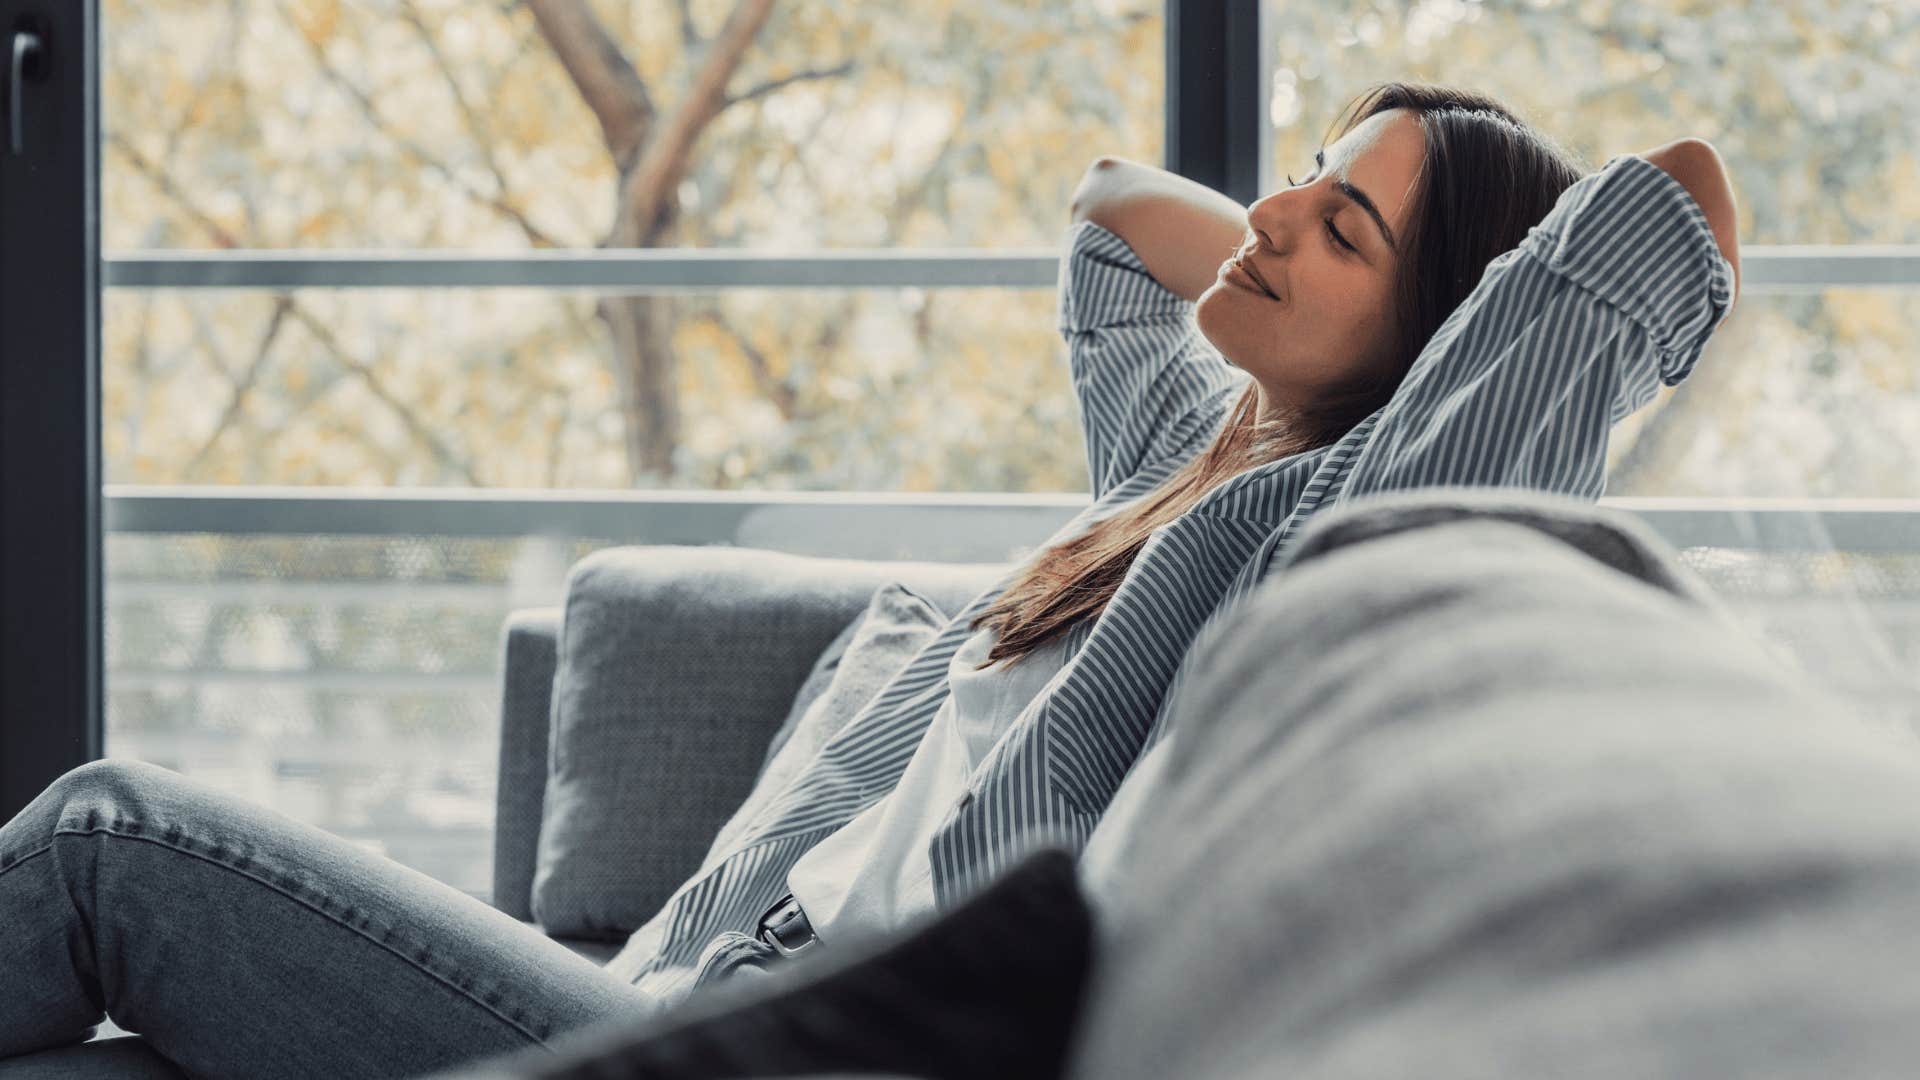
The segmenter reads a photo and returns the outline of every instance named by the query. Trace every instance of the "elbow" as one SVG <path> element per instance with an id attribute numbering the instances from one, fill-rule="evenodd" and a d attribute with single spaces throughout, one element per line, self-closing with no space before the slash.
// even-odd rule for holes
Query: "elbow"
<path id="1" fill-rule="evenodd" d="M 1711 143 L 1699 138 L 1685 138 L 1662 146 L 1645 156 L 1680 183 L 1703 213 L 1718 246 L 1733 270 L 1736 297 L 1738 292 L 1740 264 L 1736 203 L 1730 177 L 1720 156 Z"/>
<path id="2" fill-rule="evenodd" d="M 1127 163 L 1124 159 L 1108 155 L 1102 155 L 1094 160 L 1084 172 L 1070 200 L 1069 217 L 1074 224 L 1089 221 L 1095 221 L 1115 188 L 1115 178 Z"/>

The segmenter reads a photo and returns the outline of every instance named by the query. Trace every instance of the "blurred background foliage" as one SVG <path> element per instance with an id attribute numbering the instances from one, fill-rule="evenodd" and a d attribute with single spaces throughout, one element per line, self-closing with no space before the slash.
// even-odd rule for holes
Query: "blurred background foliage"
<path id="1" fill-rule="evenodd" d="M 1164 35 L 1159 0 L 829 2 L 825 0 L 527 0 L 108 0 L 104 49 L 104 244 L 110 252 L 163 248 L 531 249 L 612 246 L 814 249 L 845 247 L 1053 248 L 1078 174 L 1099 153 L 1160 160 Z M 737 290 L 619 298 L 537 291 L 110 292 L 106 306 L 105 447 L 112 482 L 1061 491 L 1085 490 L 1083 449 L 1045 290 Z M 1920 239 L 1920 117 L 1904 98 L 1920 59 L 1920 5 L 1836 0 L 1343 0 L 1272 8 L 1276 165 L 1298 170 L 1351 96 L 1388 77 L 1454 83 L 1489 91 L 1593 164 L 1688 133 L 1712 139 L 1733 168 L 1746 244 L 1912 243 Z M 1625 426 L 1615 448 L 1615 493 L 1738 495 L 1912 495 L 1920 406 L 1911 293 L 1857 289 L 1746 298 L 1692 382 Z"/>

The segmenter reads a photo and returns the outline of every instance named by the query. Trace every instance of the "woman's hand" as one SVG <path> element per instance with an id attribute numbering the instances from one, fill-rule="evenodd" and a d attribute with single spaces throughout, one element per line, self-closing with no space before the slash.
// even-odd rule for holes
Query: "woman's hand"
<path id="1" fill-rule="evenodd" d="M 1088 167 L 1069 206 L 1073 221 L 1090 221 L 1120 236 L 1139 257 L 1156 282 L 1192 302 L 1216 281 L 1220 266 L 1232 256 L 1248 234 L 1247 210 L 1225 195 L 1164 169 L 1105 155 Z"/>
<path id="2" fill-rule="evenodd" d="M 1660 146 L 1638 155 L 1665 171 L 1684 187 L 1703 211 L 1721 251 L 1731 264 L 1734 275 L 1734 303 L 1738 298 L 1740 277 L 1739 245 L 1736 230 L 1735 201 L 1729 178 L 1721 158 L 1709 142 L 1697 138 L 1684 138 Z"/>

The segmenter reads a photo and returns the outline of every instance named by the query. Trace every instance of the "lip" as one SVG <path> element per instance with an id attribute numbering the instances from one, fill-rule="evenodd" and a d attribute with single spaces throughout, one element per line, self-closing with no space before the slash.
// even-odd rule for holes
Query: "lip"
<path id="1" fill-rule="evenodd" d="M 1254 266 L 1243 261 L 1238 254 L 1223 264 L 1222 276 L 1243 288 L 1261 293 L 1277 302 L 1279 298 Z"/>

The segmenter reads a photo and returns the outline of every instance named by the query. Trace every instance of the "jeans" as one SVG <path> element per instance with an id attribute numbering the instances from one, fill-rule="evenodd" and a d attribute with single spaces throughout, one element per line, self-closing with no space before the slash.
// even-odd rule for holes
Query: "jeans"
<path id="1" fill-rule="evenodd" d="M 647 1014 L 647 995 L 538 931 L 451 887 L 262 806 L 219 793 L 160 766 L 105 758 L 61 776 L 0 830 L 0 1077 L 91 1075 L 79 1049 L 105 1017 L 141 1038 L 88 1045 L 93 1067 L 114 1059 L 118 1075 L 408 1077 L 539 1045 L 580 1027 Z"/>

